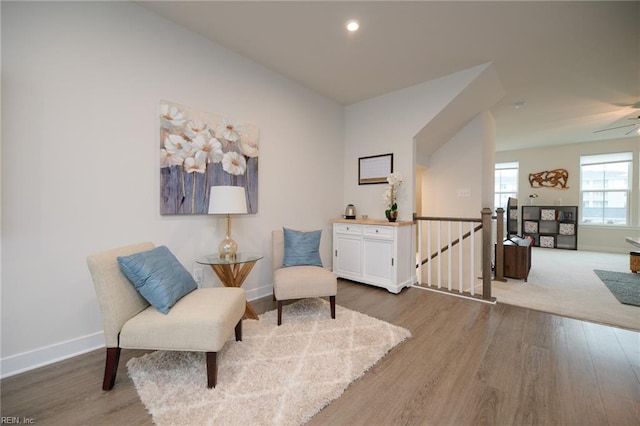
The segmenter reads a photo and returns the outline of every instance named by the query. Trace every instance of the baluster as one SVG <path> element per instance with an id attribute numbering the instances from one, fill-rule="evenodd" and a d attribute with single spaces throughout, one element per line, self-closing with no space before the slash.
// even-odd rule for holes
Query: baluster
<path id="1" fill-rule="evenodd" d="M 427 256 L 429 256 L 429 258 L 427 270 L 428 270 L 427 275 L 427 285 L 430 286 L 432 285 L 431 276 L 432 278 L 432 259 L 430 258 L 432 251 L 432 246 L 431 242 L 432 236 L 432 221 L 427 221 L 428 226 L 427 229 L 428 233 L 427 240 L 428 249 L 427 250 Z"/>
<path id="2" fill-rule="evenodd" d="M 470 273 L 470 291 L 471 295 L 475 295 L 475 280 L 474 276 L 475 266 L 475 239 L 474 224 L 472 221 L 470 224 L 470 253 L 471 251 L 470 261 L 471 265 L 469 275 Z"/>
<path id="3" fill-rule="evenodd" d="M 442 248 L 441 235 L 442 221 L 438 221 L 437 236 L 438 257 L 437 274 L 437 286 L 440 290 L 441 286 L 441 282 L 442 258 Z"/>
<path id="4" fill-rule="evenodd" d="M 459 242 L 458 247 L 458 266 L 459 288 L 459 293 L 463 293 L 464 289 L 463 270 L 463 223 L 461 220 L 458 224 L 458 238 Z"/>
<path id="5" fill-rule="evenodd" d="M 447 270 L 447 279 L 448 283 L 447 287 L 449 291 L 452 291 L 452 253 L 453 249 L 452 244 L 452 222 L 448 220 L 447 227 L 448 236 L 447 234 L 448 241 L 447 256 L 448 261 Z"/>

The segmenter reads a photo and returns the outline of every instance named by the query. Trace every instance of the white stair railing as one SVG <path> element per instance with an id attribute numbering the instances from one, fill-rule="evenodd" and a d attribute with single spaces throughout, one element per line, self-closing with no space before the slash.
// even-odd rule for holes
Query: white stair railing
<path id="1" fill-rule="evenodd" d="M 418 230 L 418 258 L 417 267 L 418 283 L 416 287 L 440 291 L 487 301 L 496 301 L 491 295 L 491 281 L 492 277 L 491 266 L 492 243 L 491 238 L 491 210 L 485 207 L 480 218 L 417 217 L 415 217 Z"/>

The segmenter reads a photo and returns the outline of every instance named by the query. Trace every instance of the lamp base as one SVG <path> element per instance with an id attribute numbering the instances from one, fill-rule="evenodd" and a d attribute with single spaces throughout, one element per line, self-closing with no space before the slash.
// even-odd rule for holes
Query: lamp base
<path id="1" fill-rule="evenodd" d="M 236 242 L 227 235 L 221 242 L 218 247 L 219 253 L 220 258 L 226 260 L 235 260 L 238 246 Z"/>

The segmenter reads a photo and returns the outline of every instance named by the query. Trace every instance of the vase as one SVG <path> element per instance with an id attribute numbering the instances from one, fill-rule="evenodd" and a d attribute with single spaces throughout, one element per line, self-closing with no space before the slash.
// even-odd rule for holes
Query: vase
<path id="1" fill-rule="evenodd" d="M 389 222 L 396 222 L 398 215 L 398 211 L 396 210 L 388 210 L 384 212 Z"/>

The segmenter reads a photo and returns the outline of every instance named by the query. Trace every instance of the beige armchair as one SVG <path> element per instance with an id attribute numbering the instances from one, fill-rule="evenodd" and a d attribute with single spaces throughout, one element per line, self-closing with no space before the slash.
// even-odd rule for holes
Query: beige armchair
<path id="1" fill-rule="evenodd" d="M 126 256 L 154 249 L 153 243 L 140 243 L 91 255 L 86 259 L 91 273 L 102 315 L 106 349 L 106 358 L 103 385 L 103 391 L 112 389 L 115 382 L 121 348 L 136 349 L 206 352 L 207 382 L 209 388 L 215 387 L 217 379 L 217 354 L 235 331 L 235 340 L 242 340 L 242 320 L 245 310 L 246 295 L 242 288 L 206 288 L 194 290 L 177 301 L 166 314 L 161 313 L 141 296 L 121 270 L 117 260 L 118 256 Z"/>
<path id="2" fill-rule="evenodd" d="M 331 318 L 335 319 L 335 309 L 337 289 L 337 277 L 330 271 L 320 266 L 307 265 L 283 267 L 284 251 L 284 234 L 282 230 L 273 230 L 272 235 L 272 260 L 274 287 L 274 297 L 277 303 L 277 324 L 281 326 L 283 301 L 287 300 L 320 297 L 329 297 L 330 303 Z"/>

